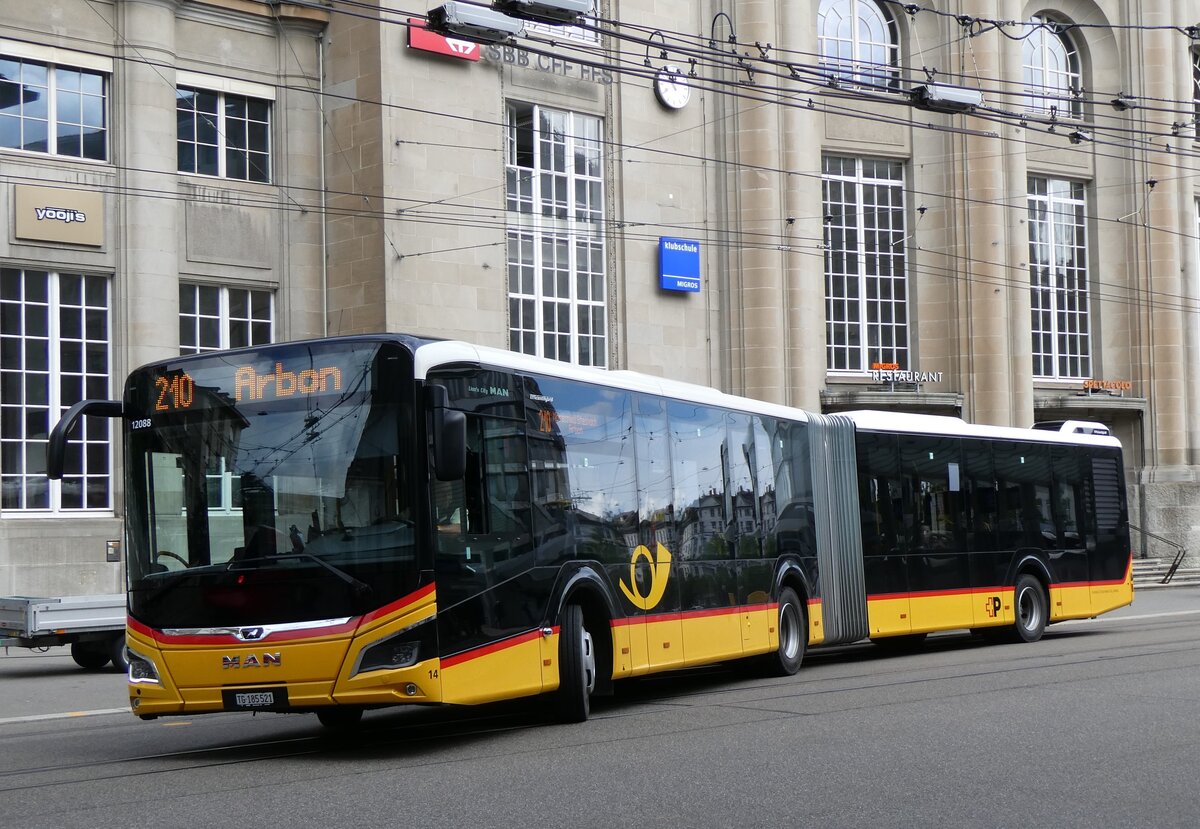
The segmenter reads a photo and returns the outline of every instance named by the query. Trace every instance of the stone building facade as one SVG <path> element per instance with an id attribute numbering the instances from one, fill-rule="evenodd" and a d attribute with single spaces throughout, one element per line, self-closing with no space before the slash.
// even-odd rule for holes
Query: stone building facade
<path id="1" fill-rule="evenodd" d="M 82 15 L 69 0 L 14 0 L 0 16 L 0 200 L 5 344 L 46 340 L 46 366 L 22 349 L 4 363 L 0 595 L 120 590 L 119 565 L 106 560 L 122 517 L 118 436 L 90 432 L 74 478 L 61 487 L 37 476 L 48 413 L 68 403 L 74 376 L 117 394 L 129 367 L 183 350 L 379 330 L 464 339 L 607 368 L 646 371 L 822 412 L 877 408 L 959 415 L 972 422 L 1013 425 L 1072 418 L 1106 423 L 1125 443 L 1135 525 L 1200 550 L 1200 275 L 1196 167 L 1198 62 L 1194 36 L 1200 3 L 986 0 L 905 5 L 887 0 L 821 0 L 811 3 L 609 0 L 580 28 L 530 25 L 508 44 L 480 45 L 427 30 L 422 12 L 381 4 L 266 3 L 253 0 L 94 0 Z M 29 219 L 46 206 L 100 216 L 100 235 L 79 240 L 79 222 Z M 57 357 L 65 343 L 98 361 L 78 369 Z M 54 111 L 22 107 L 32 88 Z M 939 89 L 970 112 L 946 112 Z M 48 332 L 27 326 L 44 306 Z M 40 143 L 38 120 L 60 129 Z"/>

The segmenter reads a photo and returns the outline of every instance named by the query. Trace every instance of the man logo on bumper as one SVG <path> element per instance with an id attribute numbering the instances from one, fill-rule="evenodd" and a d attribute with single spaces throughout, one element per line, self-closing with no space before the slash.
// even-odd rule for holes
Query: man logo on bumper
<path id="1" fill-rule="evenodd" d="M 222 655 L 222 669 L 258 668 L 263 667 L 281 666 L 281 655 L 278 651 L 274 653 L 250 654 L 243 657 L 239 655 Z"/>

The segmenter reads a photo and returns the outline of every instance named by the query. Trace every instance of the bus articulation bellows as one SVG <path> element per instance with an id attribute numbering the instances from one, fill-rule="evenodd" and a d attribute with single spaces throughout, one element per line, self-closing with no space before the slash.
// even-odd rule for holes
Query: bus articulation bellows
<path id="1" fill-rule="evenodd" d="M 1099 429 L 1032 430 L 970 426 L 961 419 L 876 412 L 820 415 L 629 372 L 591 370 L 459 342 L 380 334 L 299 342 L 168 359 L 133 371 L 120 401 L 83 401 L 67 411 L 50 438 L 50 475 L 72 477 L 82 450 L 66 441 L 73 424 L 85 414 L 120 418 L 123 425 L 127 551 L 129 688 L 132 711 L 141 718 L 235 710 L 317 713 L 327 726 L 353 725 L 366 708 L 402 703 L 472 704 L 547 693 L 563 721 L 586 720 L 592 698 L 623 678 L 741 658 L 782 676 L 797 672 L 808 647 L 858 641 L 911 645 L 929 632 L 965 628 L 996 638 L 1036 641 L 1049 623 L 1100 614 L 1133 601 L 1122 448 Z"/>

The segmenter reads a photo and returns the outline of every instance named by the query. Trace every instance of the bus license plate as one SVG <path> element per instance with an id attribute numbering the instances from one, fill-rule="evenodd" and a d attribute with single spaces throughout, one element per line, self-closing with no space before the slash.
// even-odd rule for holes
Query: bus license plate
<path id="1" fill-rule="evenodd" d="M 280 710 L 287 707 L 287 688 L 259 688 L 257 689 L 231 690 L 223 690 L 223 702 L 226 710 Z"/>

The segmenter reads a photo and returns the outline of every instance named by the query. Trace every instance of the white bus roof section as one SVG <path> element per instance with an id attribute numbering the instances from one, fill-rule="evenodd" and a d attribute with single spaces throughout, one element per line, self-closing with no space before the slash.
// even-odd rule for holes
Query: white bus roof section
<path id="1" fill-rule="evenodd" d="M 709 387 L 676 381 L 625 370 L 613 371 L 579 366 L 504 350 L 475 345 L 459 341 L 439 341 L 420 345 L 414 356 L 414 375 L 417 380 L 426 380 L 429 373 L 442 366 L 465 363 L 522 373 L 546 375 L 634 392 L 640 392 L 795 421 L 808 421 L 808 416 L 802 410 L 723 393 Z"/>
<path id="2" fill-rule="evenodd" d="M 867 410 L 840 413 L 853 420 L 857 428 L 872 431 L 896 433 L 937 434 L 961 437 L 970 437 L 1098 446 L 1121 447 L 1120 441 L 1115 437 L 1079 433 L 969 424 L 960 418 L 921 414 Z"/>

